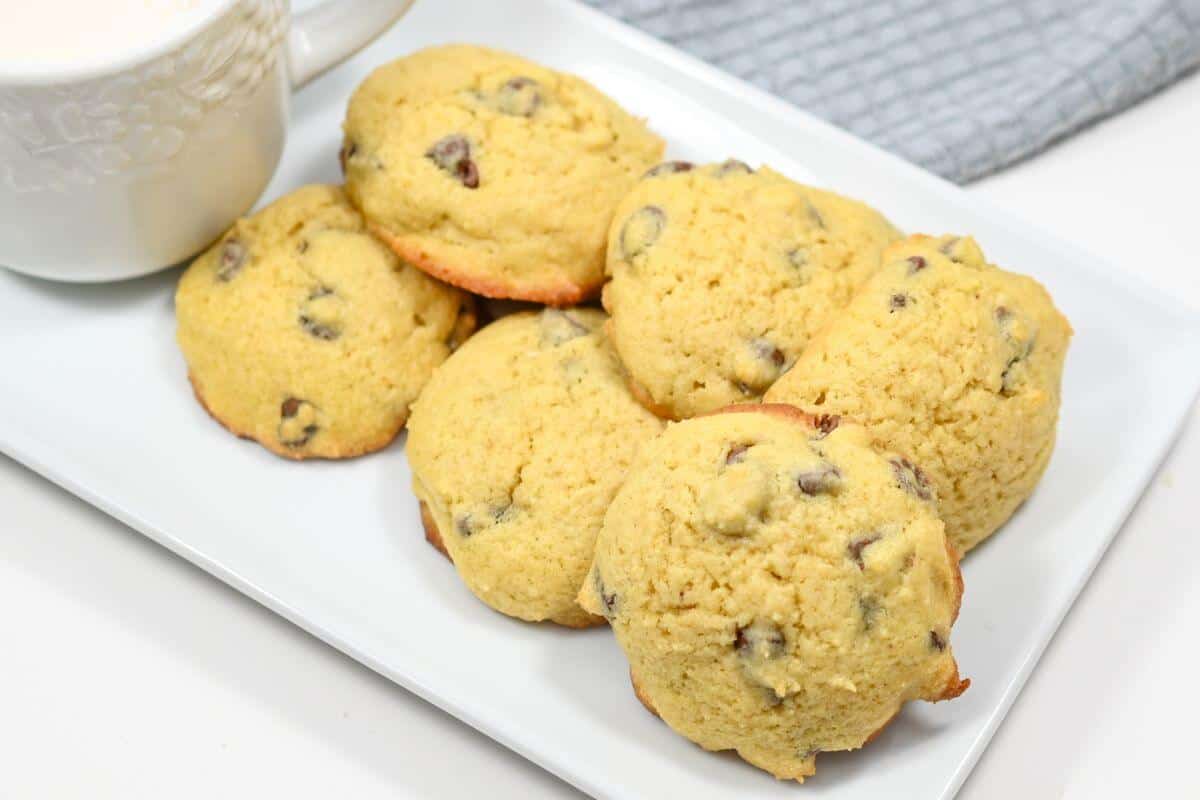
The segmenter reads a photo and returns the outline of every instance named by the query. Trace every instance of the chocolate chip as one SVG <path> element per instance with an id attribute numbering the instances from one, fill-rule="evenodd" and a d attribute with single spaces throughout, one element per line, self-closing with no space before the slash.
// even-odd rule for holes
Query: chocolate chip
<path id="1" fill-rule="evenodd" d="M 847 547 L 848 554 L 860 570 L 864 570 L 864 563 L 862 555 L 863 550 L 872 544 L 878 541 L 883 537 L 878 533 L 872 533 L 851 540 Z"/>
<path id="2" fill-rule="evenodd" d="M 623 257 L 628 261 L 648 249 L 661 236 L 667 221 L 666 213 L 660 207 L 651 205 L 634 211 L 623 225 L 620 236 L 620 246 Z"/>
<path id="3" fill-rule="evenodd" d="M 219 261 L 216 276 L 221 282 L 227 282 L 233 279 L 241 270 L 244 266 L 248 255 L 248 249 L 241 241 L 235 238 L 229 238 L 223 243 L 219 255 Z"/>
<path id="4" fill-rule="evenodd" d="M 802 493 L 809 496 L 815 496 L 820 494 L 835 493 L 842 487 L 842 477 L 840 471 L 833 465 L 826 462 L 812 469 L 799 472 L 795 477 L 796 484 Z"/>
<path id="5" fill-rule="evenodd" d="M 944 238 L 938 246 L 938 250 L 953 262 L 964 265 L 981 265 L 986 263 L 983 254 L 974 240 L 969 237 L 948 236 Z"/>
<path id="6" fill-rule="evenodd" d="M 875 598 L 867 596 L 861 596 L 858 602 L 858 606 L 862 621 L 863 631 L 871 631 L 879 614 L 882 610 L 882 606 Z"/>
<path id="7" fill-rule="evenodd" d="M 319 430 L 316 418 L 316 409 L 308 402 L 295 397 L 288 397 L 282 403 L 280 409 L 281 420 L 278 429 L 278 437 L 281 443 L 290 448 L 304 447 Z"/>
<path id="8" fill-rule="evenodd" d="M 1004 396 L 1011 396 L 1016 393 L 1016 387 L 1018 380 L 1018 376 L 1015 371 L 1020 364 L 1027 359 L 1032 351 L 1034 343 L 1031 339 L 1022 351 L 1010 358 L 1001 374 L 1001 394 Z"/>
<path id="9" fill-rule="evenodd" d="M 945 650 L 947 645 L 946 639 L 938 632 L 931 630 L 929 637 L 930 646 L 931 648 L 940 652 Z"/>
<path id="10" fill-rule="evenodd" d="M 975 264 L 983 260 L 983 253 L 979 253 L 979 247 L 971 239 L 964 239 L 960 236 L 947 236 L 936 249 L 956 264 Z"/>
<path id="11" fill-rule="evenodd" d="M 909 296 L 902 293 L 898 293 L 891 295 L 889 304 L 890 306 L 890 313 L 902 309 L 906 308 L 909 302 Z"/>
<path id="12" fill-rule="evenodd" d="M 751 339 L 751 345 L 757 357 L 769 362 L 778 368 L 783 366 L 786 362 L 786 355 L 776 346 L 768 340 L 761 338 Z"/>
<path id="13" fill-rule="evenodd" d="M 325 341 L 331 341 L 337 339 L 340 335 L 340 331 L 338 328 L 320 323 L 302 314 L 299 318 L 300 325 L 304 331 L 315 338 Z"/>
<path id="14" fill-rule="evenodd" d="M 503 503 L 493 504 L 490 509 L 493 522 L 498 524 L 510 521 L 516 515 L 518 510 L 516 505 L 510 501 Z"/>
<path id="15" fill-rule="evenodd" d="M 728 159 L 717 167 L 715 173 L 716 177 L 725 177 L 732 174 L 751 174 L 755 171 L 746 163 L 736 159 Z"/>
<path id="16" fill-rule="evenodd" d="M 1007 361 L 1006 365 L 1001 374 L 1001 387 L 1000 394 L 1004 396 L 1012 396 L 1015 392 L 1015 378 L 1012 372 L 1022 359 L 1018 356 L 1014 356 Z"/>
<path id="17" fill-rule="evenodd" d="M 686 161 L 671 161 L 663 162 L 653 167 L 644 174 L 641 178 L 646 179 L 665 175 L 691 171 L 694 167 L 693 163 Z"/>
<path id="18" fill-rule="evenodd" d="M 593 572 L 596 593 L 601 603 L 603 616 L 607 619 L 612 619 L 618 611 L 618 598 L 615 592 L 608 592 L 604 582 L 598 570 Z"/>
<path id="19" fill-rule="evenodd" d="M 897 456 L 890 459 L 889 462 L 900 488 L 924 501 L 930 501 L 932 497 L 932 490 L 927 477 L 921 468 L 910 461 L 906 458 Z"/>
<path id="20" fill-rule="evenodd" d="M 507 522 L 514 518 L 519 510 L 510 497 L 495 501 L 461 514 L 455 520 L 455 527 L 459 534 L 465 537 L 472 536 L 481 532 L 491 526 Z"/>
<path id="21" fill-rule="evenodd" d="M 589 334 L 592 330 L 566 312 L 556 309 L 547 309 L 542 312 L 540 320 L 540 340 L 542 345 L 556 347 L 564 343 Z"/>
<path id="22" fill-rule="evenodd" d="M 906 259 L 908 266 L 908 274 L 912 275 L 926 268 L 928 264 L 923 256 L 912 256 Z"/>
<path id="23" fill-rule="evenodd" d="M 795 270 L 796 280 L 799 286 L 807 284 L 810 278 L 807 268 L 810 256 L 809 251 L 806 247 L 796 247 L 786 252 L 786 257 L 790 266 Z"/>
<path id="24" fill-rule="evenodd" d="M 503 113 L 514 116 L 531 117 L 542 104 L 542 96 L 539 83 L 531 78 L 522 76 L 512 78 L 502 85 L 497 94 L 496 108 Z"/>
<path id="25" fill-rule="evenodd" d="M 1008 359 L 1001 373 L 1001 386 L 1000 393 L 1004 396 L 1012 396 L 1015 392 L 1018 379 L 1017 368 L 1019 364 L 1028 358 L 1034 348 L 1035 336 L 1023 341 L 1017 330 L 1017 315 L 1010 309 L 1004 306 L 998 306 L 994 312 L 995 319 L 1001 330 L 1003 337 L 1016 347 L 1016 352 Z"/>
<path id="26" fill-rule="evenodd" d="M 339 161 L 343 175 L 346 175 L 348 161 L 356 155 L 358 151 L 357 143 L 351 141 L 345 141 L 339 152 Z"/>
<path id="27" fill-rule="evenodd" d="M 812 417 L 812 424 L 815 429 L 820 435 L 812 438 L 819 439 L 823 439 L 831 433 L 839 426 L 841 418 L 839 415 L 831 414 L 820 414 Z"/>
<path id="28" fill-rule="evenodd" d="M 730 465 L 740 463 L 745 460 L 745 455 L 749 448 L 748 444 L 737 444 L 731 446 L 727 452 L 725 458 L 725 464 Z"/>
<path id="29" fill-rule="evenodd" d="M 740 657 L 762 660 L 772 660 L 784 656 L 786 648 L 786 640 L 783 632 L 775 623 L 763 621 L 755 621 L 752 625 L 736 628 L 733 646 Z"/>
<path id="30" fill-rule="evenodd" d="M 450 134 L 437 141 L 424 155 L 430 159 L 441 169 L 456 178 L 465 188 L 476 189 L 479 185 L 479 175 L 476 163 L 472 159 L 472 147 L 467 138 L 460 134 Z"/>
<path id="31" fill-rule="evenodd" d="M 304 331 L 315 338 L 325 341 L 333 341 L 341 335 L 341 326 L 337 319 L 336 314 L 331 313 L 330 305 L 332 301 L 318 302 L 324 298 L 336 298 L 333 290 L 324 286 L 319 286 L 311 292 L 307 300 L 301 305 L 298 320 L 301 327 Z"/>

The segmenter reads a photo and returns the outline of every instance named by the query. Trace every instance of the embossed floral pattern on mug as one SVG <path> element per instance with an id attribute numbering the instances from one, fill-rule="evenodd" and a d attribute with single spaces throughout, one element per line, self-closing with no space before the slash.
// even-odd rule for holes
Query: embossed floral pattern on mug
<path id="1" fill-rule="evenodd" d="M 224 105 L 234 110 L 247 100 L 277 62 L 288 15 L 284 0 L 242 0 L 235 12 L 221 17 L 205 32 L 174 51 L 126 71 L 83 83 L 49 89 L 45 87 L 0 87 L 0 184 L 16 192 L 63 191 L 67 186 L 92 184 L 101 180 L 130 180 L 164 169 L 181 152 L 190 137 L 219 135 L 222 129 L 207 112 Z M 202 118 L 205 128 L 196 127 Z"/>

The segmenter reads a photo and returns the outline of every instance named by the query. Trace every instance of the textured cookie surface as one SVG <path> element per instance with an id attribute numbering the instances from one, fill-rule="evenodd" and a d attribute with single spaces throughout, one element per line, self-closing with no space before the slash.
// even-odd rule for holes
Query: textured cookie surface
<path id="1" fill-rule="evenodd" d="M 879 213 L 856 201 L 795 183 L 765 167 L 753 172 L 739 161 L 701 167 L 673 161 L 656 168 L 621 202 L 610 229 L 607 268 L 613 279 L 604 289 L 604 303 L 612 318 L 612 339 L 639 395 L 652 408 L 669 418 L 685 418 L 733 403 L 756 400 L 794 362 L 817 329 L 851 298 L 854 288 L 878 268 L 882 249 L 900 235 Z"/>
<path id="2" fill-rule="evenodd" d="M 962 592 L 958 568 L 918 472 L 904 457 L 873 451 L 863 430 L 824 417 L 813 421 L 790 406 L 748 405 L 675 424 L 641 451 L 606 515 L 592 570 L 578 595 L 585 608 L 606 615 L 629 660 L 640 699 L 678 732 L 710 750 L 735 749 L 746 760 L 780 778 L 801 780 L 814 772 L 817 752 L 859 748 L 910 699 L 946 700 L 964 691 L 948 641 Z"/>
<path id="3" fill-rule="evenodd" d="M 915 236 L 887 250 L 884 267 L 767 395 L 769 400 L 790 403 L 815 412 L 846 415 L 865 425 L 883 446 L 910 454 L 927 472 L 936 489 L 948 536 L 961 553 L 969 550 L 1003 524 L 1032 491 L 1047 466 L 1054 445 L 1063 366 L 1071 329 L 1043 287 L 1031 278 L 1006 272 L 988 264 L 972 238 Z"/>
<path id="4" fill-rule="evenodd" d="M 402 428 L 412 403 L 434 369 L 475 325 L 468 296 L 403 263 L 367 233 L 362 219 L 337 187 L 310 186 L 295 191 L 251 217 L 238 221 L 224 237 L 192 264 L 182 276 L 176 293 L 177 335 L 197 398 L 228 429 L 288 458 L 342 458 L 369 452 L 387 445 Z"/>
<path id="5" fill-rule="evenodd" d="M 550 70 L 510 54 L 479 47 L 455 45 L 427 49 L 378 68 L 357 90 L 349 103 L 342 154 L 349 194 L 376 230 L 401 256 L 442 279 L 483 295 L 570 305 L 593 293 L 602 282 L 605 237 L 615 206 L 643 172 L 660 158 L 664 144 L 640 122 L 580 78 Z"/>
<path id="6" fill-rule="evenodd" d="M 631 398 L 603 332 L 604 315 L 598 310 L 578 309 L 516 313 L 486 326 L 438 370 L 414 407 L 406 450 L 414 474 L 414 492 L 426 506 L 447 551 L 464 582 L 483 602 L 504 613 L 530 621 L 549 620 L 573 627 L 602 621 L 578 607 L 575 596 L 588 570 L 605 509 L 639 447 L 659 432 L 663 424 Z"/>

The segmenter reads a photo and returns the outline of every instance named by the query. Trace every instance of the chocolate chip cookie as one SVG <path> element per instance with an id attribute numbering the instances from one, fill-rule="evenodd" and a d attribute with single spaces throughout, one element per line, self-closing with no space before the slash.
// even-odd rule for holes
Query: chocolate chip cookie
<path id="1" fill-rule="evenodd" d="M 503 613 L 529 621 L 549 620 L 574 628 L 600 623 L 602 618 L 584 611 L 574 599 L 591 563 L 594 543 L 606 509 L 636 451 L 662 429 L 662 422 L 631 398 L 603 331 L 604 314 L 596 309 L 577 308 L 514 313 L 486 326 L 438 369 L 414 407 L 407 444 L 414 491 L 424 506 L 426 537 L 450 557 L 464 582 L 483 602 Z"/>
<path id="2" fill-rule="evenodd" d="M 669 418 L 685 418 L 732 403 L 759 400 L 766 389 L 795 362 L 814 333 L 849 300 L 856 286 L 879 267 L 881 250 L 900 235 L 882 215 L 859 202 L 795 183 L 766 167 L 754 170 L 739 160 L 704 166 L 672 161 L 654 168 L 619 205 L 609 233 L 607 268 L 613 279 L 604 289 L 604 305 L 612 316 L 611 336 L 636 393 L 648 407 Z"/>
<path id="3" fill-rule="evenodd" d="M 1031 493 L 1046 468 L 1054 446 L 1063 366 L 1071 333 L 1070 326 L 1038 281 L 989 265 L 973 238 L 913 236 L 886 251 L 884 268 L 866 283 L 845 311 L 807 348 L 794 367 L 767 392 L 768 401 L 791 403 L 811 411 L 853 417 L 885 446 L 911 455 L 922 468 L 930 488 L 923 490 L 909 468 L 899 472 L 896 479 L 910 490 L 935 492 L 950 540 L 964 553 L 995 531 Z"/>
<path id="4" fill-rule="evenodd" d="M 184 272 L 176 293 L 177 336 L 197 399 L 226 428 L 288 458 L 346 458 L 386 447 L 404 425 L 411 404 L 437 365 L 475 328 L 470 296 L 404 264 L 366 231 L 363 221 L 338 187 L 308 186 L 289 194 L 258 213 L 241 220 Z"/>
<path id="5" fill-rule="evenodd" d="M 965 690 L 949 643 L 963 588 L 957 562 L 932 503 L 896 483 L 898 455 L 874 451 L 864 430 L 832 417 L 813 418 L 785 405 L 743 405 L 673 425 L 642 449 L 613 501 L 596 544 L 595 563 L 578 596 L 585 609 L 607 617 L 629 661 L 639 699 L 678 732 L 709 750 L 736 750 L 742 758 L 782 779 L 802 780 L 814 773 L 817 753 L 860 748 L 910 700 L 951 699 Z"/>
<path id="6" fill-rule="evenodd" d="M 616 205 L 643 172 L 661 157 L 663 142 L 606 96 L 581 79 L 546 68 L 510 54 L 482 47 L 456 45 L 430 48 L 389 63 L 370 75 L 351 98 L 344 127 L 342 158 L 348 193 L 365 215 L 373 231 L 405 260 L 448 282 L 486 296 L 527 300 L 562 306 L 574 304 L 595 293 L 603 279 L 605 236 Z"/>

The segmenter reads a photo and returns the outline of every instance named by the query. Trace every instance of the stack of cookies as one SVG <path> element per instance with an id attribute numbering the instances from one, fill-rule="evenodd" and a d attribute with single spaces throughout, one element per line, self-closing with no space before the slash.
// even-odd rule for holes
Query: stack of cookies
<path id="1" fill-rule="evenodd" d="M 1069 326 L 1037 281 L 991 266 L 971 237 L 904 235 L 872 207 L 735 159 L 706 165 L 663 160 L 664 143 L 638 120 L 583 80 L 486 48 L 444 45 L 376 69 L 350 99 L 340 156 L 346 187 L 305 186 L 238 224 L 185 272 L 177 293 L 178 336 L 197 398 L 228 429 L 288 458 L 346 458 L 381 449 L 408 423 L 407 451 L 427 540 L 448 557 L 471 592 L 501 614 L 577 628 L 608 623 L 627 657 L 637 697 L 676 731 L 710 750 L 730 749 L 781 779 L 812 776 L 818 752 L 861 748 L 909 701 L 950 699 L 964 691 L 949 641 L 963 591 L 958 557 L 996 531 L 1036 487 L 1053 449 Z"/>

